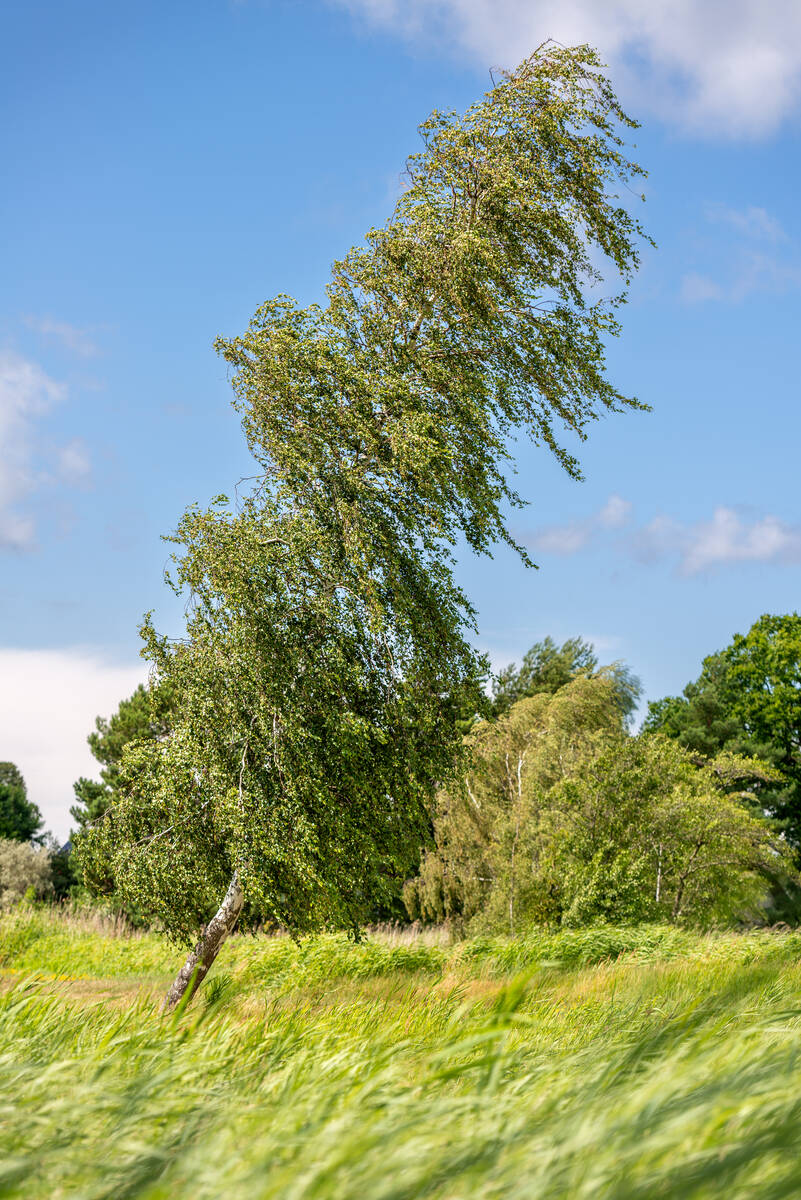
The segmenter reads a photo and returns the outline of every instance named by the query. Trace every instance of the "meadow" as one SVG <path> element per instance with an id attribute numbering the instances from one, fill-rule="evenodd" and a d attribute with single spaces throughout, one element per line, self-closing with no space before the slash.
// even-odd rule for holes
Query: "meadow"
<path id="1" fill-rule="evenodd" d="M 33 909 L 0 919 L 0 1197 L 167 1200 L 175 1197 L 398 1200 L 515 1197 L 789 1197 L 801 1194 L 801 935 L 786 930 L 702 935 L 669 927 L 599 928 L 450 943 L 442 933 L 414 935 L 375 931 L 361 944 L 330 935 L 296 944 L 284 937 L 232 937 L 191 1008 L 167 1020 L 158 1014 L 158 1003 L 181 955 L 155 934 L 130 935 L 87 917 Z"/>

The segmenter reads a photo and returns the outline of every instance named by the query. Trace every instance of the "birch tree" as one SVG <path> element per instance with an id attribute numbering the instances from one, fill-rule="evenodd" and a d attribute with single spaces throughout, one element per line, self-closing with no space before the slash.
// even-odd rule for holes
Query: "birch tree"
<path id="1" fill-rule="evenodd" d="M 605 412 L 644 407 L 618 391 L 606 376 L 604 355 L 642 240 L 631 183 L 643 172 L 629 157 L 623 137 L 631 127 L 593 50 L 548 45 L 506 74 L 465 114 L 435 112 L 420 126 L 422 148 L 408 160 L 406 185 L 388 222 L 334 265 L 325 303 L 304 307 L 281 295 L 260 306 L 244 336 L 217 342 L 232 371 L 236 407 L 256 465 L 252 491 L 239 500 L 188 511 L 177 529 L 174 583 L 188 600 L 186 637 L 170 642 L 145 621 L 143 635 L 156 680 L 176 697 L 173 731 L 163 742 L 131 748 L 122 762 L 120 796 L 82 842 L 85 870 L 96 886 L 119 891 L 159 918 L 168 934 L 195 946 L 167 1001 L 171 1007 L 197 985 L 238 917 L 245 897 L 283 927 L 298 933 L 333 926 L 357 930 L 373 900 L 397 889 L 429 831 L 432 797 L 461 760 L 458 714 L 481 704 L 478 680 L 485 667 L 469 644 L 474 614 L 452 573 L 457 540 L 480 554 L 505 541 L 529 561 L 511 533 L 507 514 L 523 502 L 509 482 L 514 434 L 549 448 L 572 477 L 581 475 L 572 447 Z"/>
<path id="2" fill-rule="evenodd" d="M 625 727 L 612 680 L 602 675 L 577 677 L 553 693 L 544 691 L 518 701 L 500 719 L 477 722 L 467 740 L 470 762 L 462 776 L 439 790 L 434 823 L 434 846 L 424 854 L 419 874 L 404 887 L 404 899 L 411 917 L 432 921 L 469 922 L 514 934 L 523 923 L 559 919 L 561 890 L 548 863 L 543 862 L 542 812 L 548 812 L 552 789 L 572 778 L 610 746 L 622 746 Z"/>

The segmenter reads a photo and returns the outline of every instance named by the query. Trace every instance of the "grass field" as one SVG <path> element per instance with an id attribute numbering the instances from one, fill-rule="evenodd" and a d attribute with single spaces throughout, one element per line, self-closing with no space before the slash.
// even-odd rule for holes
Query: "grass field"
<path id="1" fill-rule="evenodd" d="M 173 1197 L 400 1200 L 517 1197 L 797 1197 L 801 1189 L 801 935 L 771 932 L 701 936 L 672 929 L 598 929 L 448 945 L 443 938 L 374 935 L 363 945 L 328 936 L 296 946 L 286 938 L 232 938 L 191 1010 L 174 1020 L 158 1017 L 157 1003 L 181 955 L 153 935 L 127 937 L 43 912 L 20 913 L 0 920 L 0 1197 L 169 1200 Z"/>

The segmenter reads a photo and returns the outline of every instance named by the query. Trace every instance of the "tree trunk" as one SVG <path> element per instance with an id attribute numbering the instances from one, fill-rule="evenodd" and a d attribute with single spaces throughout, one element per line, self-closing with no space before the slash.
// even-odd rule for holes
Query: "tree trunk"
<path id="1" fill-rule="evenodd" d="M 235 926 L 243 905 L 244 894 L 235 870 L 226 894 L 217 912 L 206 927 L 203 934 L 176 977 L 167 994 L 162 1006 L 162 1012 L 172 1011 L 181 1001 L 187 992 L 186 1003 L 188 1003 L 212 966 L 224 942 Z"/>

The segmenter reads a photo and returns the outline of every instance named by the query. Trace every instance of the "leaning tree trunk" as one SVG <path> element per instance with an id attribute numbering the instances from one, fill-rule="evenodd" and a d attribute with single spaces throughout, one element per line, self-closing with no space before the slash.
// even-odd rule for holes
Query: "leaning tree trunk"
<path id="1" fill-rule="evenodd" d="M 203 934 L 176 977 L 163 1002 L 162 1011 L 171 1011 L 181 1002 L 185 995 L 188 1003 L 212 966 L 224 942 L 235 926 L 243 905 L 244 895 L 237 872 L 235 870 L 226 894 L 217 912 L 206 927 Z"/>

